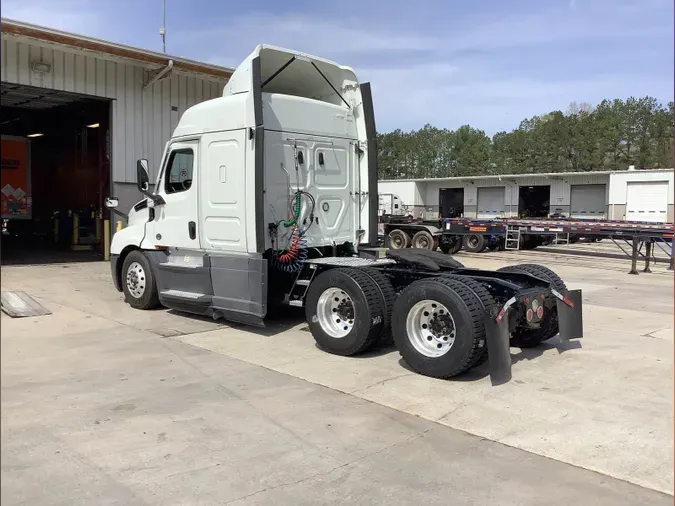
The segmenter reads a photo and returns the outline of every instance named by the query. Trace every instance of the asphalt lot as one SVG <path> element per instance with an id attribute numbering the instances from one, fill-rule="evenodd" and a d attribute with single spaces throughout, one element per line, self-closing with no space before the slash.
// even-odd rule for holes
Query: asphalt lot
<path id="1" fill-rule="evenodd" d="M 338 504 L 449 504 L 571 504 L 671 504 L 673 487 L 673 381 L 673 277 L 664 264 L 654 266 L 652 275 L 628 276 L 628 261 L 573 257 L 548 253 L 503 253 L 458 256 L 466 265 L 486 268 L 531 261 L 549 264 L 573 288 L 583 288 L 586 335 L 579 346 L 562 347 L 553 339 L 540 348 L 523 352 L 514 348 L 513 382 L 492 388 L 483 367 L 453 381 L 434 380 L 408 372 L 395 349 L 381 349 L 359 358 L 334 357 L 318 350 L 301 320 L 292 316 L 260 332 L 164 311 L 131 311 L 111 285 L 107 263 L 88 263 L 2 268 L 2 290 L 25 290 L 54 311 L 52 316 L 17 321 L 2 315 L 2 504 Z"/>

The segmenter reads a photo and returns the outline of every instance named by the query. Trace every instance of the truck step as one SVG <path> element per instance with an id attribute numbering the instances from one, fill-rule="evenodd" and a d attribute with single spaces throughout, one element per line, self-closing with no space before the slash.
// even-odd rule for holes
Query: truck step
<path id="1" fill-rule="evenodd" d="M 310 282 L 310 280 L 306 279 L 300 279 L 296 280 L 296 285 L 301 286 L 309 286 Z"/>
<path id="2" fill-rule="evenodd" d="M 292 300 L 288 301 L 288 303 L 290 306 L 297 307 L 303 307 L 303 301 L 301 300 Z"/>
<path id="3" fill-rule="evenodd" d="M 160 295 L 164 296 L 181 298 L 186 299 L 194 300 L 198 300 L 206 296 L 206 294 L 193 292 L 184 291 L 172 289 L 170 290 L 161 291 Z"/>

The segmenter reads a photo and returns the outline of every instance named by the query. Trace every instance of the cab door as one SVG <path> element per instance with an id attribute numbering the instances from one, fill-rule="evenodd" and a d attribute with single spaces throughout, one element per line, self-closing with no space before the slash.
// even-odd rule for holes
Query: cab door
<path id="1" fill-rule="evenodd" d="M 154 219 L 148 224 L 146 238 L 156 246 L 164 246 L 172 248 L 199 249 L 200 243 L 198 225 L 198 204 L 199 140 L 191 140 L 171 143 L 168 148 L 160 178 L 155 193 L 163 198 L 165 203 L 154 205 Z"/>

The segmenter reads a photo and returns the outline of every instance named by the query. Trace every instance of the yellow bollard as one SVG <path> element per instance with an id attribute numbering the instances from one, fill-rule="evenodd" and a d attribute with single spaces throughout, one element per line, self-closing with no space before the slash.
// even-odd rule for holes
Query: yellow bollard
<path id="1" fill-rule="evenodd" d="M 110 220 L 103 220 L 103 227 L 104 249 L 104 260 L 109 262 L 110 258 Z"/>
<path id="2" fill-rule="evenodd" d="M 122 221 L 117 221 L 116 224 L 116 232 L 118 232 L 123 229 L 123 225 Z"/>

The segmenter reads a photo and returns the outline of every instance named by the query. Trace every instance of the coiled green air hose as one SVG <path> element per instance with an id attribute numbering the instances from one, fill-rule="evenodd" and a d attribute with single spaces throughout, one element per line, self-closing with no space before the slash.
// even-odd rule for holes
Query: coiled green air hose
<path id="1" fill-rule="evenodd" d="M 295 225 L 300 216 L 302 205 L 302 196 L 300 193 L 296 193 L 291 207 L 292 211 L 292 217 L 288 220 L 282 222 L 285 227 L 290 227 Z"/>

